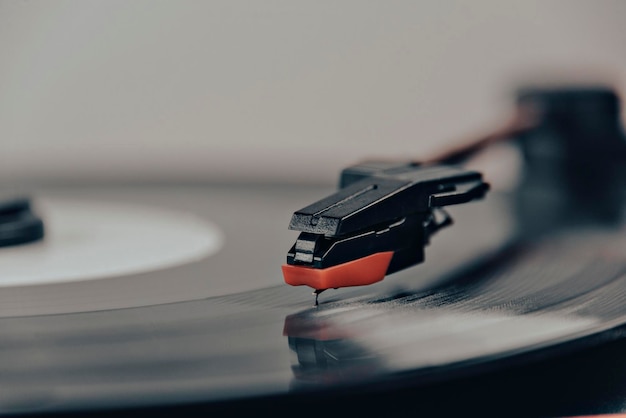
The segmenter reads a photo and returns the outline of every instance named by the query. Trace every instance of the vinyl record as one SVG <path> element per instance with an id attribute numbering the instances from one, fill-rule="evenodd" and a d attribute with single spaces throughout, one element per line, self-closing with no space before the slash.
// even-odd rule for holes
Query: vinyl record
<path id="1" fill-rule="evenodd" d="M 286 413 L 294 405 L 325 400 L 360 399 L 361 407 L 391 388 L 410 399 L 417 389 L 555 358 L 611 337 L 606 332 L 626 323 L 626 230 L 591 228 L 556 232 L 537 240 L 517 242 L 507 197 L 494 194 L 484 201 L 453 209 L 456 226 L 441 232 L 426 249 L 426 264 L 391 275 L 373 286 L 325 291 L 314 308 L 310 288 L 285 286 L 279 268 L 296 234 L 286 228 L 291 212 L 330 191 L 325 188 L 287 186 L 117 187 L 48 189 L 35 192 L 42 217 L 60 225 L 75 219 L 73 237 L 90 236 L 105 243 L 82 243 L 75 260 L 53 259 L 58 249 L 45 246 L 67 245 L 53 235 L 41 243 L 0 252 L 0 263 L 4 263 L 0 290 L 0 412 L 137 412 L 136 407 L 157 409 L 203 405 L 198 411 L 233 411 L 261 406 Z M 50 253 L 49 270 L 30 268 L 18 258 L 30 252 Z M 155 260 L 146 260 L 141 245 L 149 246 L 148 254 L 164 253 Z M 105 247 L 119 237 L 121 252 Z M 112 218 L 120 220 L 119 229 L 106 227 Z M 82 271 L 83 277 L 69 277 L 69 271 Z M 111 253 L 116 260 L 102 263 Z M 88 259 L 100 250 L 107 254 Z"/>

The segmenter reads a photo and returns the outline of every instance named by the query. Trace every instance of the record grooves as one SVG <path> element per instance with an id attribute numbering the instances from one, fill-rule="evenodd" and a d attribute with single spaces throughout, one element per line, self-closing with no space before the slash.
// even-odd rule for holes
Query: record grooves
<path id="1" fill-rule="evenodd" d="M 512 394 L 494 386 L 486 376 L 517 369 L 518 385 L 528 384 L 551 367 L 563 374 L 578 358 L 577 350 L 618 336 L 610 332 L 626 322 L 626 259 L 619 249 L 625 248 L 624 229 L 589 228 L 557 231 L 543 238 L 502 249 L 508 234 L 494 236 L 491 254 L 469 268 L 461 264 L 442 276 L 434 257 L 430 266 L 440 279 L 435 285 L 416 280 L 420 269 L 386 279 L 379 287 L 343 289 L 324 293 L 319 308 L 312 307 L 312 297 L 306 289 L 280 285 L 194 300 L 121 309 L 1 318 L 3 337 L 0 343 L 0 379 L 3 389 L 0 408 L 3 413 L 36 412 L 106 411 L 110 408 L 131 413 L 138 407 L 163 407 L 152 411 L 166 413 L 168 405 L 196 405 L 198 411 L 232 411 L 264 407 L 276 412 L 321 401 L 358 400 L 362 412 L 368 409 L 368 392 L 406 407 L 411 399 L 432 400 L 414 409 L 425 411 L 449 389 L 469 405 L 481 398 L 476 388 L 489 387 L 503 399 L 512 400 Z M 482 210 L 457 216 L 459 225 L 475 227 L 494 213 Z M 488 201 L 490 206 L 499 208 L 497 199 Z M 438 252 L 435 242 L 429 254 Z M 421 387 L 419 396 L 410 391 Z M 457 241 L 465 250 L 467 242 Z"/>

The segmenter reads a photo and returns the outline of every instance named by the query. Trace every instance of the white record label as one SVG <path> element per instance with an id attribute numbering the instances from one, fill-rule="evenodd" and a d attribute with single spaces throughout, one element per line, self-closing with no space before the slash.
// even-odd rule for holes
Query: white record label
<path id="1" fill-rule="evenodd" d="M 46 233 L 44 240 L 40 243 L 4 248 L 0 252 L 0 287 L 8 287 L 49 284 L 109 278 L 141 273 L 172 267 L 199 260 L 219 251 L 223 243 L 223 233 L 213 224 L 188 213 L 158 209 L 151 207 L 92 201 L 47 198 L 36 202 L 36 209 L 44 218 Z"/>

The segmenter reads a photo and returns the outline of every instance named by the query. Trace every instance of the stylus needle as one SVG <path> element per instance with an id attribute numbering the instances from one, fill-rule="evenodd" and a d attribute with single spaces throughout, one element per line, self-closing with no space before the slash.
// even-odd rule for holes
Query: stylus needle
<path id="1" fill-rule="evenodd" d="M 319 294 L 326 290 L 327 289 L 316 289 L 313 293 L 315 296 L 315 305 L 317 308 L 318 304 L 318 300 Z"/>

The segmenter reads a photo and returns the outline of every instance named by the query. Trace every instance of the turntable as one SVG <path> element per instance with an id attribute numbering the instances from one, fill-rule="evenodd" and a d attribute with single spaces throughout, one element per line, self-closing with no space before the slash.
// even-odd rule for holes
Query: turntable
<path id="1" fill-rule="evenodd" d="M 461 147 L 418 161 L 362 162 L 343 171 L 338 189 L 312 185 L 238 184 L 44 186 L 29 190 L 29 198 L 5 199 L 0 208 L 0 370 L 2 414 L 117 414 L 192 415 L 249 413 L 283 415 L 377 414 L 566 416 L 626 411 L 626 359 L 623 335 L 626 322 L 626 228 L 623 223 L 626 151 L 616 92 L 606 87 L 523 88 L 517 95 L 518 114 L 504 128 Z M 524 169 L 517 187 L 510 191 L 487 190 L 490 177 L 471 165 L 471 157 L 497 143 L 513 144 L 524 155 Z M 388 253 L 382 268 L 362 260 Z M 307 285 L 319 294 L 319 305 Z"/>

